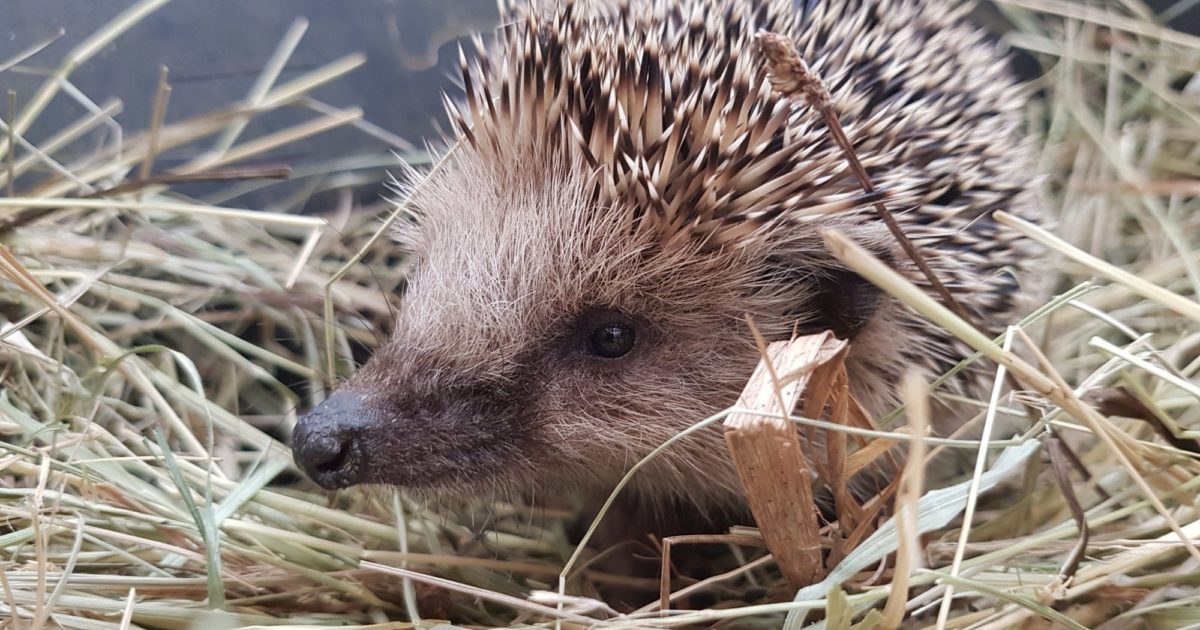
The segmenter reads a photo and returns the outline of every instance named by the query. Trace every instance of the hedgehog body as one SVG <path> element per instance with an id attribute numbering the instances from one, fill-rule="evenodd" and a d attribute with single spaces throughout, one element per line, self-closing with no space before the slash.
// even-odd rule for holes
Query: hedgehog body
<path id="1" fill-rule="evenodd" d="M 339 391 L 300 422 L 295 435 L 296 460 L 323 486 L 387 483 L 426 493 L 605 496 L 628 469 L 667 439 L 733 404 L 759 358 L 747 314 L 769 340 L 829 329 L 853 342 L 848 364 L 854 394 L 876 417 L 894 408 L 894 384 L 910 369 L 936 377 L 965 356 L 954 340 L 841 266 L 822 246 L 820 228 L 836 226 L 923 285 L 869 204 L 883 198 L 950 291 L 993 334 L 1016 319 L 1022 307 L 1021 275 L 1038 256 L 1034 248 L 990 219 L 998 208 L 1037 220 L 1030 184 L 1030 150 L 1020 131 L 1025 98 L 997 49 L 965 21 L 966 8 L 956 2 L 901 0 L 649 0 L 638 2 L 564 0 L 510 7 L 494 41 L 463 66 L 464 100 L 448 101 L 456 143 L 437 170 L 410 186 L 417 219 L 396 236 L 417 261 L 393 335 Z M 633 502 L 664 514 L 683 504 L 709 515 L 744 515 L 742 494 L 716 425 L 690 435 L 644 466 L 626 491 Z M 786 35 L 830 89 L 844 128 L 879 192 L 865 194 L 816 110 L 774 93 L 752 46 L 759 30 Z M 949 385 L 969 395 L 982 381 L 969 371 Z"/>

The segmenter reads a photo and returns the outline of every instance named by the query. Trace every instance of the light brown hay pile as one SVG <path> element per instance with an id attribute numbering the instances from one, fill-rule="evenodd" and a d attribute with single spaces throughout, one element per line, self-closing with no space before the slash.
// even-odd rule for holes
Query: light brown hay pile
<path id="1" fill-rule="evenodd" d="M 287 37 L 250 96 L 222 110 L 180 122 L 158 114 L 146 130 L 115 132 L 107 103 L 49 137 L 24 137 L 43 110 L 79 96 L 70 86 L 70 71 L 162 3 L 143 0 L 72 52 L 39 92 L 0 112 L 0 391 L 0 549 L 4 549 L 0 612 L 34 628 L 198 628 L 359 624 L 406 628 L 410 618 L 488 627 L 559 621 L 568 627 L 778 626 L 789 611 L 792 628 L 822 609 L 827 628 L 876 627 L 889 592 L 892 572 L 868 569 L 818 599 L 796 602 L 765 552 L 749 548 L 729 552 L 730 571 L 699 586 L 684 577 L 674 586 L 709 593 L 711 608 L 660 615 L 655 606 L 622 616 L 586 598 L 596 583 L 619 581 L 657 592 L 658 582 L 594 572 L 563 533 L 571 516 L 513 505 L 415 506 L 387 492 L 323 494 L 294 473 L 284 440 L 296 414 L 323 396 L 381 336 L 407 267 L 379 234 L 392 209 L 385 201 L 356 207 L 349 188 L 380 179 L 387 160 L 353 156 L 291 173 L 294 180 L 341 173 L 317 214 L 299 213 L 308 195 L 280 194 L 272 212 L 238 208 L 239 195 L 253 188 L 270 194 L 276 169 L 254 166 L 268 151 L 336 126 L 358 124 L 361 113 L 313 103 L 306 93 L 360 63 L 351 56 L 279 83 L 290 45 Z M 892 605 L 907 604 L 910 627 L 935 627 L 948 584 L 954 586 L 945 628 L 1051 627 L 1200 627 L 1200 551 L 1177 535 L 1200 539 L 1198 432 L 1200 417 L 1200 316 L 1200 39 L 1162 28 L 1133 1 L 1088 5 L 1058 0 L 1005 0 L 999 5 L 1016 27 L 1007 40 L 1045 64 L 1030 124 L 1043 135 L 1047 201 L 1059 218 L 1053 241 L 1062 263 L 1045 267 L 1058 291 L 1026 333 L 1046 356 L 1040 362 L 1020 333 L 1005 341 L 1029 363 L 1015 364 L 994 345 L 984 353 L 1008 362 L 1027 392 L 978 403 L 980 410 L 1033 404 L 1046 418 L 1016 438 L 995 434 L 991 450 L 1042 447 L 1001 491 L 980 495 L 968 541 L 960 545 L 961 517 L 919 540 L 912 531 L 892 545 L 925 551 Z M 308 108 L 311 122 L 265 136 L 245 136 L 245 121 L 284 106 Z M 0 63 L 0 76 L 51 64 L 54 47 Z M 1049 426 L 1080 460 L 1055 472 L 1047 461 Z M 1067 478 L 1090 528 L 1084 549 L 1068 502 L 1057 482 Z M 198 199 L 182 195 L 178 186 L 199 179 L 230 179 Z M 154 170 L 156 155 L 183 150 L 194 158 L 169 172 Z M 1092 405 L 1143 419 L 1104 418 L 1090 411 Z M 974 456 L 978 443 L 950 443 Z M 170 111 L 164 86 L 156 112 Z"/>

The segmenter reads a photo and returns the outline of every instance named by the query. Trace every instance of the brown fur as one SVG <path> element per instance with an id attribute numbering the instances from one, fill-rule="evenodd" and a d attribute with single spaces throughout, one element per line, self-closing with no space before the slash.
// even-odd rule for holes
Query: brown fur
<path id="1" fill-rule="evenodd" d="M 854 338 L 849 363 L 854 392 L 873 415 L 894 407 L 893 385 L 906 369 L 937 375 L 963 356 L 963 347 L 837 264 L 822 247 L 818 229 L 835 224 L 919 281 L 878 219 L 815 112 L 773 94 L 751 52 L 753 34 L 761 28 L 788 35 L 830 87 L 849 135 L 879 188 L 945 282 L 994 333 L 1022 308 L 1017 276 L 1037 252 L 989 219 L 996 208 L 1032 217 L 1027 152 L 1018 130 L 1025 95 L 1012 83 L 1000 55 L 962 20 L 959 3 L 906 0 L 826 0 L 795 11 L 787 1 L 709 0 L 627 2 L 564 0 L 534 11 L 517 5 L 476 66 L 464 62 L 465 103 L 450 105 L 459 141 L 441 172 L 410 189 L 418 218 L 397 236 L 418 261 L 393 335 L 346 385 L 371 420 L 359 437 L 366 473 L 356 481 L 395 484 L 426 493 L 604 496 L 631 466 L 676 433 L 733 404 L 759 357 L 745 319 L 748 313 L 771 340 L 831 327 Z M 744 513 L 744 500 L 717 426 L 683 441 L 641 471 L 628 491 L 631 502 L 667 512 L 680 504 L 710 515 Z M 637 324 L 635 350 L 619 360 L 589 356 L 582 345 L 590 328 L 613 312 Z M 977 392 L 981 381 L 971 371 L 950 385 L 960 392 Z"/>

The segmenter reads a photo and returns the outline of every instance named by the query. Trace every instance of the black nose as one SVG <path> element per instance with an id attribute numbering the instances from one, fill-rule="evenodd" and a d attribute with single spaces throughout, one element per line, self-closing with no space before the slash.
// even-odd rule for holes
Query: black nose
<path id="1" fill-rule="evenodd" d="M 351 392 L 337 392 L 300 419 L 293 434 L 293 454 L 295 462 L 315 482 L 328 489 L 344 488 L 363 482 L 367 470 L 362 438 L 363 431 L 372 421 L 372 413 L 363 407 L 361 397 Z"/>

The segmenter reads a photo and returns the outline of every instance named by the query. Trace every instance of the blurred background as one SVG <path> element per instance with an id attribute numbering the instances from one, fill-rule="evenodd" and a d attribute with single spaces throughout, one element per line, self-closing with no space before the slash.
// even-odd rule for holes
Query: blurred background
<path id="1" fill-rule="evenodd" d="M 81 90 L 94 99 L 118 98 L 125 104 L 117 122 L 129 128 L 146 127 L 161 66 L 168 66 L 173 90 L 166 119 L 169 123 L 242 99 L 289 27 L 300 17 L 308 19 L 309 27 L 280 81 L 350 53 L 364 53 L 367 61 L 355 71 L 317 90 L 313 96 L 336 107 L 361 106 L 365 120 L 419 147 L 425 139 L 437 140 L 443 120 L 439 92 L 449 86 L 456 67 L 455 39 L 468 34 L 492 29 L 497 21 L 496 0 L 195 0 L 172 2 L 153 13 L 71 76 Z M 3 0 L 0 4 L 0 62 L 63 31 L 49 49 L 35 57 L 22 74 L 0 74 L 0 93 L 13 89 L 27 98 L 43 78 L 33 73 L 51 70 L 70 48 L 133 3 L 129 0 Z M 316 152 L 333 155 L 403 148 L 350 129 L 338 129 L 290 146 L 273 158 L 290 163 L 304 162 Z M 1200 28 L 1200 0 L 1125 0 L 1131 12 L 1170 12 L 1171 25 L 1194 33 Z M 81 114 L 59 103 L 38 121 L 46 129 L 58 129 Z M 996 32 L 1004 31 L 1007 23 L 992 3 L 981 3 L 976 19 Z M 295 123 L 283 110 L 255 121 L 263 133 Z M 164 157 L 163 167 L 190 157 L 179 153 Z M 1035 72 L 1035 64 L 1017 62 L 1021 72 Z"/>
<path id="2" fill-rule="evenodd" d="M 255 0 L 193 0 L 170 2 L 146 18 L 71 76 L 81 91 L 97 101 L 113 97 L 124 102 L 123 112 L 115 118 L 125 127 L 138 130 L 148 124 L 160 66 L 167 66 L 172 89 L 166 123 L 194 116 L 242 99 L 289 28 L 300 18 L 308 19 L 308 28 L 277 83 L 281 83 L 345 55 L 362 52 L 367 61 L 350 74 L 320 88 L 311 96 L 336 107 L 362 107 L 364 119 L 419 146 L 424 138 L 438 139 L 441 114 L 440 93 L 457 67 L 455 41 L 461 36 L 493 28 L 497 21 L 496 0 Z M 19 98 L 28 98 L 44 78 L 37 71 L 51 71 L 72 47 L 134 3 L 130 0 L 1 0 L 0 5 L 0 62 L 61 33 L 49 48 L 30 60 L 22 74 L 0 74 L 0 92 L 16 89 Z M 353 129 L 338 129 L 298 144 L 272 157 L 292 164 L 314 150 L 333 156 L 390 147 Z M 38 121 L 45 130 L 58 129 L 83 113 L 63 106 L 68 99 L 62 99 Z M 282 111 L 259 119 L 251 133 L 272 131 L 295 123 Z M 164 157 L 163 168 L 189 156 L 178 154 Z M 42 129 L 29 134 L 40 138 Z"/>

